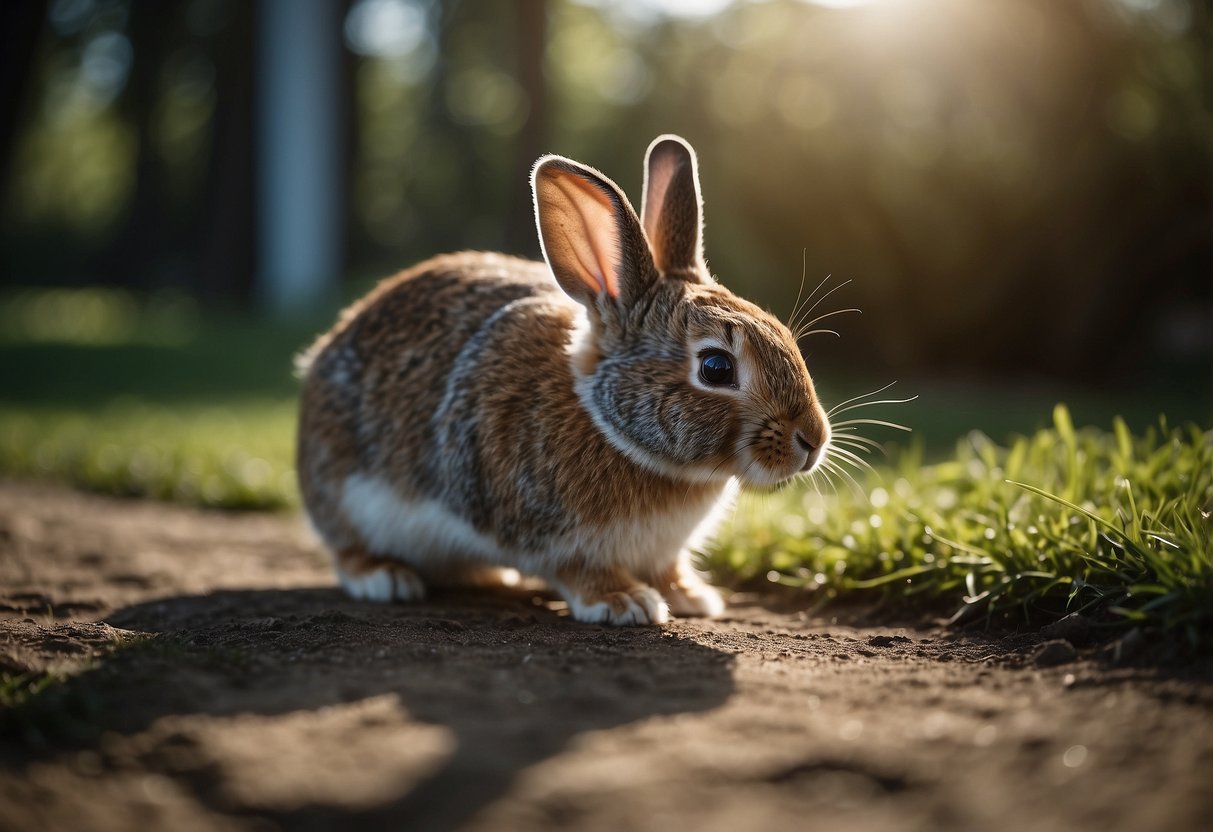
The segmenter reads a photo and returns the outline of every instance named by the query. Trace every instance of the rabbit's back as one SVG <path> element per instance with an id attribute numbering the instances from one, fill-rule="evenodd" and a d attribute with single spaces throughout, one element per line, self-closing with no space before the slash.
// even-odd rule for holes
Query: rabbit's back
<path id="1" fill-rule="evenodd" d="M 301 362 L 304 373 L 297 460 L 300 489 L 314 525 L 331 547 L 349 546 L 367 535 L 350 528 L 346 513 L 339 510 L 351 482 L 391 483 L 394 494 L 419 500 L 432 498 L 451 484 L 437 481 L 444 473 L 435 469 L 433 451 L 443 426 L 434 416 L 442 411 L 452 380 L 461 374 L 460 361 L 474 358 L 468 345 L 492 317 L 520 299 L 548 297 L 563 305 L 562 296 L 544 264 L 496 254 L 468 253 L 435 258 L 387 280 L 343 313 L 341 320 L 306 353 Z"/>
<path id="2" fill-rule="evenodd" d="M 822 461 L 830 436 L 828 422 L 792 333 L 773 317 L 729 292 L 708 273 L 703 251 L 702 208 L 695 151 L 682 138 L 666 134 L 654 140 L 645 155 L 645 191 L 639 214 L 616 184 L 592 168 L 559 156 L 543 156 L 532 171 L 531 188 L 544 263 L 530 263 L 501 255 L 468 254 L 437 258 L 387 281 L 349 310 L 306 356 L 297 471 L 308 513 L 333 553 L 338 578 L 350 596 L 382 602 L 423 598 L 426 583 L 499 581 L 508 568 L 544 579 L 565 598 L 574 619 L 615 624 L 663 623 L 671 614 L 719 616 L 724 599 L 693 570 L 690 553 L 725 510 L 739 481 L 769 488 L 811 471 Z"/>

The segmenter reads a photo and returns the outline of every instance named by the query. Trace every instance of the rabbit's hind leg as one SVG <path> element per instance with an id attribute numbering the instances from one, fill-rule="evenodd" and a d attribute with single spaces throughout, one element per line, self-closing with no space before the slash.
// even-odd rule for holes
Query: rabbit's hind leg
<path id="1" fill-rule="evenodd" d="M 335 566 L 340 583 L 350 597 L 382 603 L 420 600 L 425 597 L 425 585 L 415 570 L 401 561 L 371 554 L 361 547 L 351 547 L 335 551 Z"/>

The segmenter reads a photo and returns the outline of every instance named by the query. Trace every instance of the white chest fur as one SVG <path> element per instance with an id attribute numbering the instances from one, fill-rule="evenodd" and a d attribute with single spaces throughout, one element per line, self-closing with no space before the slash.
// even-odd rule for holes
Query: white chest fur
<path id="1" fill-rule="evenodd" d="M 344 482 L 341 504 L 345 517 L 375 554 L 402 558 L 416 566 L 456 558 L 500 562 L 499 550 L 495 541 L 478 532 L 464 520 L 433 500 L 404 500 L 389 485 L 378 478 L 355 473 Z"/>
<path id="2" fill-rule="evenodd" d="M 495 539 L 476 530 L 468 522 L 432 499 L 402 499 L 387 482 L 362 474 L 354 474 L 344 482 L 341 505 L 345 517 L 375 554 L 400 558 L 424 572 L 427 565 L 434 567 L 454 561 L 473 561 L 513 567 L 526 574 L 549 577 L 575 557 L 604 566 L 621 566 L 639 575 L 670 561 L 684 549 L 700 546 L 731 507 L 739 486 L 731 479 L 721 492 L 699 502 L 638 519 L 579 529 L 570 535 L 552 539 L 541 551 L 515 552 L 502 548 Z"/>

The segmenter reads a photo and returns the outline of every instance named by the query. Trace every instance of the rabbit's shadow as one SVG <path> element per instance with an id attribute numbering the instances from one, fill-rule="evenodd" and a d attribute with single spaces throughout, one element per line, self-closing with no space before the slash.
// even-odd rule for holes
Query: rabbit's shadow
<path id="1" fill-rule="evenodd" d="M 184 673 L 152 667 L 150 692 L 148 673 L 109 674 L 110 699 L 121 703 L 121 714 L 99 728 L 134 734 L 167 714 L 287 714 L 394 694 L 411 719 L 448 729 L 456 745 L 439 769 L 419 783 L 403 783 L 389 798 L 364 808 L 305 801 L 275 811 L 253 811 L 287 828 L 345 828 L 453 829 L 504 796 L 524 771 L 562 752 L 576 736 L 656 716 L 700 712 L 720 706 L 733 691 L 733 656 L 669 628 L 610 628 L 581 625 L 550 611 L 534 593 L 480 590 L 443 593 L 427 604 L 379 606 L 353 602 L 331 589 L 232 591 L 164 599 L 128 607 L 106 618 L 112 626 L 160 635 L 152 641 L 184 654 Z M 194 771 L 182 784 L 213 811 L 243 811 L 225 804 L 214 776 Z M 88 687 L 91 675 L 106 672 L 104 665 L 66 683 Z"/>

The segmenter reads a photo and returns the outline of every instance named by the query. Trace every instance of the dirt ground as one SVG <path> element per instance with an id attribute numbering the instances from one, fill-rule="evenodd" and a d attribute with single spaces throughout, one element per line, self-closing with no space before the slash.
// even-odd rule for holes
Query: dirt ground
<path id="1" fill-rule="evenodd" d="M 47 487 L 0 483 L 0 673 L 67 676 L 32 695 L 15 692 L 0 710 L 0 830 L 245 829 L 677 829 L 1186 830 L 1213 829 L 1213 662 L 1131 642 L 1119 654 L 1072 631 L 1077 651 L 1037 633 L 1014 635 L 858 625 L 776 608 L 756 597 L 735 597 L 728 618 L 710 622 L 682 620 L 661 628 L 611 629 L 574 623 L 551 598 L 527 592 L 460 591 L 417 606 L 370 606 L 345 599 L 298 517 L 220 514 L 88 496 Z"/>

